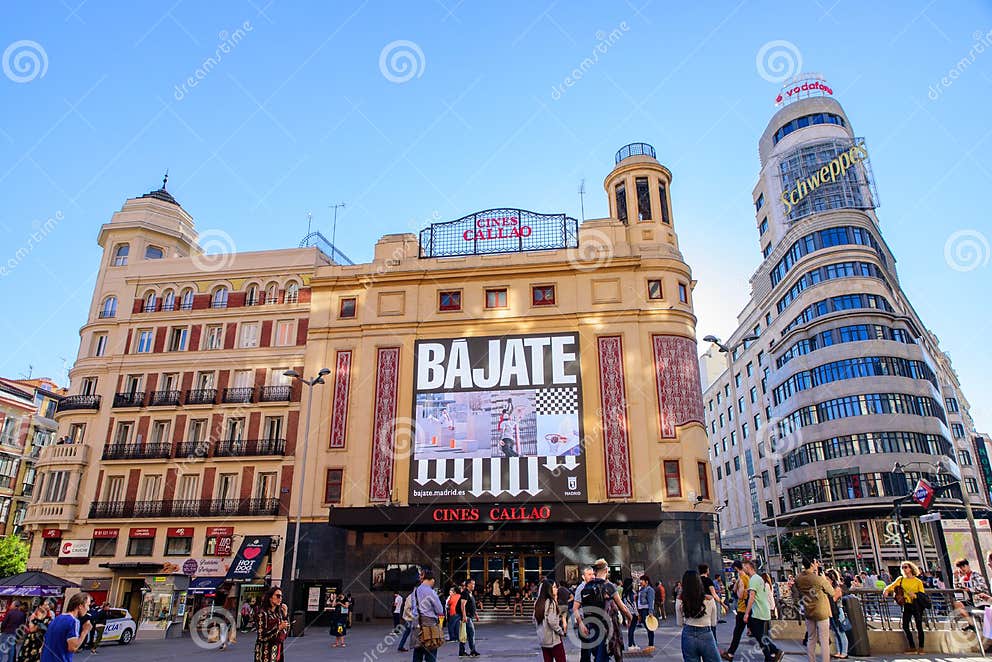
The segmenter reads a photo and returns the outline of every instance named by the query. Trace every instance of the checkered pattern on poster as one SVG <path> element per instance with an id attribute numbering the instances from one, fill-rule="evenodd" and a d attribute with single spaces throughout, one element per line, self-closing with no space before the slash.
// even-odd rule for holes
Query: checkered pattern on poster
<path id="1" fill-rule="evenodd" d="M 579 407 L 579 396 L 577 388 L 573 387 L 566 388 L 548 388 L 538 390 L 536 397 L 536 410 L 538 415 L 577 414 Z"/>

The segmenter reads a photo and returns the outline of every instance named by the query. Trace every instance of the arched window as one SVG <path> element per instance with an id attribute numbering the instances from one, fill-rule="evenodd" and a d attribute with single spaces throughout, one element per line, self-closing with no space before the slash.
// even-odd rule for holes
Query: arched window
<path id="1" fill-rule="evenodd" d="M 191 288 L 187 288 L 182 291 L 181 296 L 181 310 L 190 310 L 193 308 L 194 294 L 193 290 Z"/>
<path id="2" fill-rule="evenodd" d="M 144 301 L 143 312 L 153 312 L 155 311 L 157 299 L 154 291 L 148 291 L 144 297 Z"/>
<path id="3" fill-rule="evenodd" d="M 286 290 L 285 303 L 298 303 L 299 285 L 295 282 L 290 281 L 287 285 Z"/>
<path id="4" fill-rule="evenodd" d="M 112 318 L 116 316 L 117 302 L 117 298 L 113 296 L 108 296 L 103 302 L 99 314 L 99 318 Z"/>
<path id="5" fill-rule="evenodd" d="M 129 252 L 129 244 L 120 244 L 115 249 L 113 259 L 113 266 L 126 266 Z"/>
<path id="6" fill-rule="evenodd" d="M 175 293 L 172 289 L 167 289 L 163 294 L 162 311 L 170 311 L 175 310 Z"/>
<path id="7" fill-rule="evenodd" d="M 265 301 L 266 304 L 271 304 L 278 303 L 278 292 L 279 288 L 277 283 L 271 282 L 266 286 Z"/>
<path id="8" fill-rule="evenodd" d="M 220 286 L 215 289 L 212 296 L 211 307 L 214 308 L 226 308 L 228 301 L 228 289 L 224 286 Z"/>
<path id="9" fill-rule="evenodd" d="M 164 252 L 162 248 L 155 246 L 147 246 L 145 253 L 145 259 L 162 259 L 164 256 Z"/>
<path id="10" fill-rule="evenodd" d="M 246 290 L 245 306 L 251 306 L 259 304 L 259 288 L 257 284 L 250 284 Z"/>

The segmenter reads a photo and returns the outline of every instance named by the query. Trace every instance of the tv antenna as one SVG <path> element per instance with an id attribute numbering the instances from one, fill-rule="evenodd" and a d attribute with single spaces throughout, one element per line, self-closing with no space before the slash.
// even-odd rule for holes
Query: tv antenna
<path id="1" fill-rule="evenodd" d="M 312 214 L 313 213 L 309 212 L 307 213 L 308 223 L 307 235 L 308 237 L 311 233 L 312 219 Z"/>
<path id="2" fill-rule="evenodd" d="M 329 206 L 333 211 L 333 216 L 332 233 L 331 244 L 335 246 L 336 230 L 336 226 L 338 211 L 339 208 L 345 208 L 346 204 L 343 202 L 341 203 L 333 204 Z"/>
<path id="3" fill-rule="evenodd" d="M 579 186 L 578 192 L 580 199 L 581 219 L 584 223 L 584 196 L 586 192 L 585 189 L 585 181 L 586 180 L 582 179 Z"/>

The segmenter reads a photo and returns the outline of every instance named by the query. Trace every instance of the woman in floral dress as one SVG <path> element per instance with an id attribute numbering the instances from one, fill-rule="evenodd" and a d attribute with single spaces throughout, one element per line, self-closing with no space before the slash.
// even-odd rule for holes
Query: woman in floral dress
<path id="1" fill-rule="evenodd" d="M 53 617 L 51 605 L 47 599 L 43 599 L 31 616 L 26 626 L 26 633 L 17 658 L 17 662 L 39 662 L 44 644 L 44 639 L 47 628 Z"/>
<path id="2" fill-rule="evenodd" d="M 284 658 L 283 649 L 289 626 L 286 607 L 282 603 L 282 590 L 278 587 L 270 587 L 264 594 L 256 616 L 258 633 L 254 651 L 254 662 L 283 662 Z"/>

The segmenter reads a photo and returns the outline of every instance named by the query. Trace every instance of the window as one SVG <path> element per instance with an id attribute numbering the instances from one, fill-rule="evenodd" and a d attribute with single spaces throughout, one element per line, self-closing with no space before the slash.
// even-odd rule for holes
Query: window
<path id="1" fill-rule="evenodd" d="M 627 205 L 625 185 L 622 181 L 615 186 L 615 198 L 617 210 L 617 218 L 622 222 L 626 223 L 628 219 Z"/>
<path id="2" fill-rule="evenodd" d="M 107 334 L 98 334 L 94 336 L 94 348 L 92 352 L 92 356 L 97 357 L 101 357 L 105 355 L 107 346 L 108 338 Z"/>
<path id="3" fill-rule="evenodd" d="M 734 470 L 739 472 L 740 468 L 740 456 L 735 456 L 733 459 Z"/>
<path id="4" fill-rule="evenodd" d="M 659 200 L 661 212 L 662 222 L 666 224 L 670 224 L 669 208 L 665 183 L 659 182 Z"/>
<path id="5" fill-rule="evenodd" d="M 959 412 L 959 407 L 958 402 L 956 398 L 951 397 L 945 399 L 947 412 L 951 413 L 955 413 Z"/>
<path id="6" fill-rule="evenodd" d="M 734 379 L 735 387 L 739 389 L 741 386 L 741 373 L 736 373 L 734 377 Z"/>
<path id="7" fill-rule="evenodd" d="M 175 292 L 170 289 L 163 292 L 163 296 L 162 311 L 171 311 L 175 310 Z"/>
<path id="8" fill-rule="evenodd" d="M 456 290 L 454 291 L 439 291 L 439 311 L 459 311 L 462 307 L 461 291 Z"/>
<path id="9" fill-rule="evenodd" d="M 136 348 L 136 353 L 148 353 L 152 352 L 153 346 L 153 330 L 139 330 Z"/>
<path id="10" fill-rule="evenodd" d="M 188 428 L 188 441 L 190 442 L 199 443 L 204 441 L 207 427 L 207 419 L 191 419 Z"/>
<path id="11" fill-rule="evenodd" d="M 767 470 L 763 470 L 761 473 L 761 477 L 762 487 L 766 489 L 770 487 L 770 478 L 769 474 Z"/>
<path id="12" fill-rule="evenodd" d="M 328 469 L 325 484 L 325 494 L 324 503 L 340 503 L 342 498 L 343 473 L 343 469 Z"/>
<path id="13" fill-rule="evenodd" d="M 237 474 L 231 473 L 219 475 L 217 483 L 217 491 L 216 498 L 219 500 L 237 499 Z"/>
<path id="14" fill-rule="evenodd" d="M 708 467 L 706 463 L 702 462 L 697 462 L 697 466 L 699 485 L 699 492 L 698 496 L 705 500 L 710 500 L 710 494 L 708 478 Z"/>
<path id="15" fill-rule="evenodd" d="M 166 540 L 165 553 L 166 556 L 183 556 L 191 554 L 192 550 L 192 535 L 193 529 L 188 527 L 178 527 L 178 529 L 169 529 L 169 536 Z"/>
<path id="16" fill-rule="evenodd" d="M 164 256 L 164 252 L 162 248 L 155 246 L 147 246 L 145 253 L 145 259 L 155 260 L 156 259 L 162 259 Z"/>
<path id="17" fill-rule="evenodd" d="M 104 501 L 113 502 L 118 502 L 122 500 L 124 495 L 124 476 L 108 476 L 104 490 Z"/>
<path id="18" fill-rule="evenodd" d="M 770 254 L 772 250 L 772 247 L 770 243 L 768 243 L 762 248 L 762 252 L 763 258 L 767 258 Z"/>
<path id="19" fill-rule="evenodd" d="M 259 324 L 256 322 L 248 322 L 240 324 L 239 337 L 239 348 L 250 348 L 258 346 L 259 328 Z"/>
<path id="20" fill-rule="evenodd" d="M 756 212 L 760 210 L 763 206 L 764 200 L 763 193 L 761 193 L 755 201 L 755 206 Z"/>
<path id="21" fill-rule="evenodd" d="M 552 285 L 547 285 L 545 286 L 534 286 L 532 289 L 532 304 L 535 306 L 550 305 L 555 305 L 555 287 Z"/>
<path id="22" fill-rule="evenodd" d="M 755 387 L 751 387 L 749 392 L 750 402 L 755 405 L 757 398 L 757 388 Z"/>
<path id="23" fill-rule="evenodd" d="M 267 472 L 258 474 L 255 492 L 255 499 L 260 500 L 269 500 L 277 498 L 278 487 L 277 472 Z"/>
<path id="24" fill-rule="evenodd" d="M 663 298 L 663 294 L 662 281 L 660 280 L 654 279 L 652 280 L 648 280 L 648 298 L 654 300 L 659 300 Z"/>
<path id="25" fill-rule="evenodd" d="M 678 460 L 664 460 L 664 471 L 666 496 L 671 497 L 681 497 L 682 492 L 681 487 L 680 469 Z"/>
<path id="26" fill-rule="evenodd" d="M 295 320 L 279 320 L 276 325 L 275 346 L 289 346 L 295 344 Z"/>
<path id="27" fill-rule="evenodd" d="M 283 419 L 281 416 L 265 417 L 262 433 L 265 440 L 278 440 L 282 439 L 282 431 Z"/>
<path id="28" fill-rule="evenodd" d="M 768 226 L 768 221 L 766 216 L 761 222 L 759 226 L 759 236 L 763 236 L 767 232 Z"/>
<path id="29" fill-rule="evenodd" d="M 756 431 L 760 429 L 761 425 L 761 419 L 760 414 L 755 414 L 754 417 L 753 421 L 754 423 L 754 427 Z"/>
<path id="30" fill-rule="evenodd" d="M 99 314 L 99 318 L 113 318 L 116 316 L 117 298 L 113 296 L 105 298 L 101 306 Z"/>
<path id="31" fill-rule="evenodd" d="M 152 444 L 158 444 L 169 443 L 169 431 L 171 423 L 170 421 L 155 421 L 152 426 L 150 440 Z"/>
<path id="32" fill-rule="evenodd" d="M 298 303 L 299 299 L 299 285 L 295 282 L 291 282 L 287 284 L 285 296 L 285 303 Z"/>
<path id="33" fill-rule="evenodd" d="M 742 437 L 743 439 L 747 439 L 749 435 L 749 426 L 747 422 L 744 422 L 741 427 Z"/>
<path id="34" fill-rule="evenodd" d="M 265 297 L 265 304 L 274 304 L 278 303 L 278 296 L 279 288 L 277 283 L 272 282 L 266 286 Z"/>
<path id="35" fill-rule="evenodd" d="M 635 186 L 638 208 L 638 221 L 648 221 L 652 219 L 651 211 L 648 179 L 639 177 L 635 179 Z"/>
<path id="36" fill-rule="evenodd" d="M 679 297 L 679 302 L 686 304 L 688 303 L 688 291 L 687 286 L 683 283 L 679 283 L 678 287 Z"/>
<path id="37" fill-rule="evenodd" d="M 971 477 L 966 477 L 965 482 L 966 488 L 969 494 L 975 495 L 979 494 L 979 490 L 977 480 Z"/>
<path id="38" fill-rule="evenodd" d="M 116 434 L 114 438 L 114 444 L 119 445 L 124 445 L 129 443 L 130 441 L 133 424 L 132 422 L 119 422 L 117 428 Z"/>
<path id="39" fill-rule="evenodd" d="M 176 327 L 171 330 L 168 345 L 168 351 L 173 352 L 187 350 L 188 330 L 186 327 Z"/>
<path id="40" fill-rule="evenodd" d="M 186 474 L 181 476 L 177 487 L 176 498 L 182 501 L 191 501 L 199 498 L 199 474 Z"/>
<path id="41" fill-rule="evenodd" d="M 96 538 L 92 539 L 90 557 L 111 557 L 116 555 L 116 549 L 118 540 L 116 536 L 109 538 Z"/>
<path id="42" fill-rule="evenodd" d="M 71 443 L 81 443 L 83 440 L 86 423 L 72 423 L 69 427 L 69 432 L 68 436 Z"/>
<path id="43" fill-rule="evenodd" d="M 182 291 L 181 298 L 181 302 L 180 306 L 182 310 L 190 310 L 193 308 L 194 296 L 193 290 L 191 288 L 187 288 Z"/>
<path id="44" fill-rule="evenodd" d="M 245 306 L 251 306 L 259 304 L 259 287 L 255 284 L 251 284 L 246 290 Z"/>
<path id="45" fill-rule="evenodd" d="M 155 312 L 157 300 L 156 295 L 154 291 L 150 291 L 144 296 L 143 308 L 143 312 Z"/>
<path id="46" fill-rule="evenodd" d="M 782 138 L 799 129 L 814 125 L 827 123 L 841 126 L 845 126 L 843 118 L 837 115 L 830 113 L 818 113 L 799 117 L 790 121 L 778 129 L 774 135 L 773 140 L 773 144 L 777 144 Z"/>
<path id="47" fill-rule="evenodd" d="M 42 538 L 41 557 L 58 557 L 61 547 L 61 538 Z"/>
<path id="48" fill-rule="evenodd" d="M 963 425 L 958 423 L 951 423 L 952 434 L 955 439 L 961 439 L 965 437 L 964 429 Z"/>
<path id="49" fill-rule="evenodd" d="M 216 288 L 212 296 L 211 303 L 211 308 L 226 308 L 228 303 L 228 289 L 223 286 Z"/>
<path id="50" fill-rule="evenodd" d="M 486 289 L 486 308 L 504 308 L 508 307 L 507 288 L 500 288 L 496 289 Z"/>
<path id="51" fill-rule="evenodd" d="M 151 474 L 143 476 L 140 487 L 138 497 L 139 501 L 157 501 L 160 497 L 162 481 L 162 476 L 157 474 Z"/>
<path id="52" fill-rule="evenodd" d="M 722 467 L 717 465 L 716 470 L 716 475 L 718 480 L 722 480 Z"/>
<path id="53" fill-rule="evenodd" d="M 223 345 L 223 325 L 208 325 L 206 331 L 204 346 L 204 350 L 213 350 L 222 349 Z"/>
<path id="54" fill-rule="evenodd" d="M 80 395 L 95 395 L 98 381 L 98 377 L 86 377 L 82 379 L 80 391 Z"/>
<path id="55" fill-rule="evenodd" d="M 143 537 L 137 538 L 129 538 L 127 553 L 128 556 L 152 556 L 154 545 L 154 538 Z"/>
<path id="56" fill-rule="evenodd" d="M 746 365 L 746 367 L 745 371 L 747 376 L 750 377 L 753 375 L 753 363 L 749 361 Z"/>
<path id="57" fill-rule="evenodd" d="M 962 466 L 973 466 L 972 458 L 970 452 L 966 450 L 959 450 L 958 452 L 959 464 Z"/>
<path id="58" fill-rule="evenodd" d="M 357 303 L 357 299 L 353 297 L 346 297 L 340 299 L 339 317 L 344 318 L 354 318 L 356 315 Z"/>
<path id="59" fill-rule="evenodd" d="M 115 266 L 126 266 L 129 252 L 129 244 L 121 244 L 115 248 L 112 265 Z"/>

